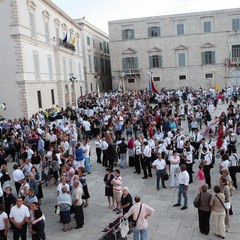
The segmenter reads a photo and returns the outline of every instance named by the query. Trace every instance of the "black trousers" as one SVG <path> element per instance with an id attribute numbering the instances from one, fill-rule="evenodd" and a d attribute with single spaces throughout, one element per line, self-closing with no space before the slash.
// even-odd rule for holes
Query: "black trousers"
<path id="1" fill-rule="evenodd" d="M 162 187 L 165 187 L 165 183 L 164 179 L 165 171 L 166 173 L 165 169 L 161 170 L 157 170 L 156 174 L 157 172 L 157 188 L 159 191 L 160 187 L 160 183 L 159 185 L 160 182 L 160 178 L 161 180 Z"/>
<path id="2" fill-rule="evenodd" d="M 135 169 L 137 173 L 141 173 L 141 169 L 140 165 L 141 159 L 141 154 L 137 155 L 134 156 L 134 161 Z"/>
<path id="3" fill-rule="evenodd" d="M 190 164 L 186 164 L 186 169 L 189 175 L 189 183 L 193 183 L 192 172 L 192 168 L 193 164 L 192 163 Z"/>
<path id="4" fill-rule="evenodd" d="M 21 183 L 17 182 L 15 182 L 15 186 L 17 194 L 18 195 L 19 194 L 19 190 L 21 187 Z"/>
<path id="5" fill-rule="evenodd" d="M 7 240 L 7 236 L 4 236 L 4 231 L 6 230 L 2 229 L 4 230 L 0 230 L 0 240 Z"/>
<path id="6" fill-rule="evenodd" d="M 21 236 L 21 240 L 27 240 L 27 223 L 24 224 L 24 226 L 23 224 L 21 229 L 18 229 L 14 224 L 13 227 L 13 240 L 19 240 L 20 235 Z"/>
<path id="7" fill-rule="evenodd" d="M 101 152 L 102 152 L 100 148 L 96 148 L 97 162 L 97 163 L 101 163 Z"/>
<path id="8" fill-rule="evenodd" d="M 144 156 L 143 163 L 143 167 L 144 177 L 148 177 L 148 176 L 152 177 L 151 166 L 151 158 L 145 157 Z M 148 170 L 148 175 L 147 172 L 147 168 Z"/>
<path id="9" fill-rule="evenodd" d="M 73 210 L 75 217 L 77 226 L 82 227 L 84 224 L 84 218 L 83 209 L 82 205 L 78 206 L 73 206 Z"/>
<path id="10" fill-rule="evenodd" d="M 203 169 L 205 177 L 205 180 L 209 187 L 210 190 L 211 187 L 211 178 L 210 171 L 212 167 L 211 165 L 204 165 L 204 169 Z"/>
<path id="11" fill-rule="evenodd" d="M 199 209 L 198 210 L 199 224 L 200 232 L 207 235 L 209 233 L 210 227 L 209 221 L 210 219 L 211 212 L 203 211 Z"/>
<path id="12" fill-rule="evenodd" d="M 108 166 L 108 156 L 107 152 L 109 152 L 107 150 L 103 150 L 103 156 L 102 165 L 106 167 Z"/>

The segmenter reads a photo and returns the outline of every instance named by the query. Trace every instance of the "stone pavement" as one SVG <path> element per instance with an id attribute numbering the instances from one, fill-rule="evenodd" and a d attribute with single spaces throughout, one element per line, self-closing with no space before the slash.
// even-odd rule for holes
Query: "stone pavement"
<path id="1" fill-rule="evenodd" d="M 213 235 L 214 227 L 211 219 L 211 227 L 210 234 L 207 236 L 200 234 L 198 226 L 197 209 L 192 205 L 193 199 L 198 191 L 198 183 L 191 184 L 188 191 L 189 201 L 189 205 L 187 210 L 181 211 L 180 208 L 175 208 L 171 207 L 177 202 L 177 188 L 169 189 L 170 181 L 167 182 L 168 189 L 164 189 L 156 190 L 156 178 L 155 174 L 150 178 L 143 180 L 141 175 L 133 174 L 134 168 L 121 169 L 121 175 L 123 179 L 123 186 L 127 186 L 130 190 L 130 192 L 133 197 L 137 194 L 142 195 L 142 202 L 146 203 L 155 209 L 155 215 L 149 218 L 148 239 L 153 240 L 163 239 L 166 240 L 175 240 L 173 239 L 183 240 L 218 239 Z M 94 141 L 91 141 L 92 151 L 91 163 L 92 165 L 92 174 L 87 176 L 87 180 L 90 196 L 89 203 L 89 207 L 84 209 L 85 220 L 85 224 L 83 228 L 78 230 L 74 229 L 67 233 L 62 231 L 62 226 L 59 222 L 59 216 L 54 214 L 54 207 L 56 204 L 56 187 L 43 188 L 44 194 L 44 198 L 42 204 L 42 209 L 46 217 L 46 234 L 48 240 L 62 240 L 67 238 L 73 240 L 97 240 L 103 235 L 101 232 L 109 223 L 116 219 L 117 215 L 113 211 L 108 209 L 108 203 L 104 193 L 104 187 L 103 178 L 105 173 L 105 169 L 101 165 L 96 163 L 96 157 L 94 147 Z M 235 190 L 232 200 L 234 215 L 230 216 L 230 220 L 231 226 L 229 231 L 226 235 L 226 239 L 236 240 L 240 240 L 240 195 L 239 190 Z M 217 165 L 212 171 L 212 185 L 218 184 L 219 175 Z M 213 113 L 213 117 L 219 115 L 221 111 L 226 109 L 226 105 L 222 105 Z M 75 227 L 75 219 L 72 219 L 72 226 Z M 127 239 L 133 239 L 132 235 L 128 235 Z M 197 164 L 194 165 L 195 172 L 197 172 Z M 8 238 L 12 239 L 11 231 Z M 186 120 L 183 125 L 186 130 Z"/>

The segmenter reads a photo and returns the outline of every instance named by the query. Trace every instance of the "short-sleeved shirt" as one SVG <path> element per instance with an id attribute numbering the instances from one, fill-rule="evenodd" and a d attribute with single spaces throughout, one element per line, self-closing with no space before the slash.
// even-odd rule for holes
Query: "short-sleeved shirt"
<path id="1" fill-rule="evenodd" d="M 4 230 L 5 228 L 5 226 L 4 219 L 8 219 L 8 217 L 6 213 L 4 212 L 3 211 L 0 215 L 0 230 Z"/>
<path id="2" fill-rule="evenodd" d="M 27 216 L 27 218 L 30 217 L 30 213 L 28 208 L 24 205 L 22 205 L 19 209 L 16 204 L 15 206 L 12 207 L 10 213 L 9 217 L 14 219 L 17 223 L 21 223 Z"/>
<path id="3" fill-rule="evenodd" d="M 82 204 L 82 197 L 83 191 L 81 187 L 77 187 L 79 188 L 74 188 L 72 194 L 72 198 L 73 204 L 76 199 L 78 200 L 78 201 L 76 205 L 77 206 L 81 206 Z"/>
<path id="4" fill-rule="evenodd" d="M 152 165 L 156 167 L 157 170 L 161 170 L 165 169 L 166 165 L 166 163 L 164 159 L 159 160 L 161 159 L 156 159 L 153 163 Z"/>

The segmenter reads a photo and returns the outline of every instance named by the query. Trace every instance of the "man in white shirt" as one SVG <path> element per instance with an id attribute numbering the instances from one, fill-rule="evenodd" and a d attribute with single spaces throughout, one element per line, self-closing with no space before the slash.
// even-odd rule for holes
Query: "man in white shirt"
<path id="1" fill-rule="evenodd" d="M 101 152 L 102 154 L 101 146 L 102 142 L 99 135 L 97 135 L 96 138 L 95 143 L 96 151 L 97 159 L 97 163 L 100 163 L 101 165 Z"/>
<path id="2" fill-rule="evenodd" d="M 21 197 L 18 197 L 16 203 L 16 205 L 12 207 L 10 213 L 9 217 L 11 222 L 13 223 L 13 240 L 18 240 L 21 235 L 21 237 L 22 240 L 26 240 L 27 238 L 27 224 L 30 220 L 29 221 L 30 213 L 28 207 L 27 208 L 24 204 L 23 206 L 23 201 Z"/>
<path id="3" fill-rule="evenodd" d="M 19 190 L 21 187 L 21 182 L 25 177 L 22 170 L 20 168 L 19 169 L 17 164 L 16 163 L 13 167 L 14 170 L 12 174 L 14 182 L 15 182 L 15 186 L 17 194 L 17 195 L 19 194 Z"/>
<path id="4" fill-rule="evenodd" d="M 208 185 L 209 190 L 211 187 L 211 178 L 210 171 L 213 166 L 212 163 L 212 153 L 208 151 L 206 147 L 203 147 L 203 153 L 201 157 L 202 162 L 204 166 L 204 169 L 203 169 L 205 177 L 205 180 Z"/>
<path id="5" fill-rule="evenodd" d="M 109 144 L 107 143 L 106 138 L 103 138 L 101 142 L 101 149 L 103 153 L 102 166 L 108 167 L 108 163 L 109 165 L 108 160 L 109 160 L 108 157 L 108 148 Z"/>
<path id="6" fill-rule="evenodd" d="M 85 135 L 86 138 L 89 139 L 90 139 L 91 131 L 91 125 L 89 121 L 88 120 L 84 120 L 82 123 L 84 129 Z"/>
<path id="7" fill-rule="evenodd" d="M 153 168 L 156 169 L 157 177 L 157 190 L 161 189 L 160 188 L 159 183 L 161 178 L 162 187 L 165 188 L 166 188 L 165 184 L 164 175 L 167 174 L 166 171 L 166 163 L 164 159 L 162 159 L 162 154 L 160 153 L 158 153 L 158 157 L 152 164 Z"/>
<path id="8" fill-rule="evenodd" d="M 186 170 L 186 166 L 185 164 L 181 164 L 180 168 L 180 172 L 178 178 L 179 182 L 178 197 L 178 202 L 172 206 L 176 207 L 181 206 L 181 195 L 183 195 L 184 201 L 184 206 L 180 209 L 183 210 L 188 208 L 188 198 L 187 194 L 189 179 L 189 175 L 187 171 Z"/>
<path id="9" fill-rule="evenodd" d="M 151 155 L 152 150 L 150 146 L 149 145 L 147 140 L 144 140 L 144 144 L 145 146 L 143 150 L 143 169 L 144 175 L 143 179 L 147 179 L 149 177 L 147 176 L 152 177 L 151 166 L 151 159 L 152 153 Z M 147 172 L 147 168 L 148 170 L 148 175 Z"/>
<path id="10" fill-rule="evenodd" d="M 141 138 L 139 135 L 136 140 L 134 142 L 134 149 L 133 147 L 134 154 L 135 170 L 134 174 L 135 173 L 140 174 L 141 172 L 140 161 L 141 163 L 141 156 L 142 152 L 141 147 L 142 145 Z"/>

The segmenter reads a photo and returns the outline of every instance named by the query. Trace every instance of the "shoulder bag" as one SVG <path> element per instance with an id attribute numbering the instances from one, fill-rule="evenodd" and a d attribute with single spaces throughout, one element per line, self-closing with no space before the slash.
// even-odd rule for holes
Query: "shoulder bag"
<path id="1" fill-rule="evenodd" d="M 225 211 L 227 215 L 227 210 L 222 200 L 215 194 L 215 195 L 221 203 L 225 210 Z"/>
<path id="2" fill-rule="evenodd" d="M 136 227 L 138 219 L 139 218 L 142 206 L 142 205 L 141 203 L 139 212 L 137 218 L 137 219 L 132 221 L 132 227 Z"/>

